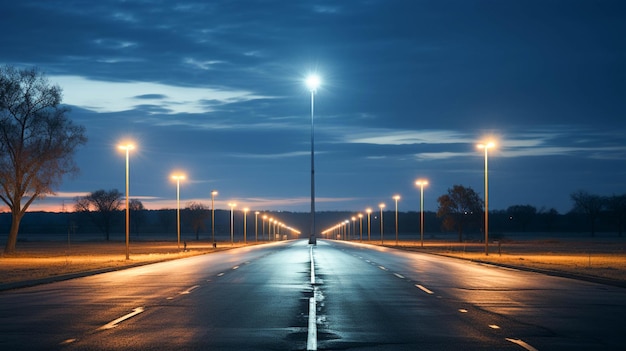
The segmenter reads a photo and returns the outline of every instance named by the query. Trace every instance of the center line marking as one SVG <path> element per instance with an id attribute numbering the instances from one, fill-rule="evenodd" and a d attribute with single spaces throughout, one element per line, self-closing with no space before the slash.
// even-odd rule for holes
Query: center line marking
<path id="1" fill-rule="evenodd" d="M 60 343 L 59 345 L 67 345 L 72 343 L 78 340 L 75 338 L 70 338 L 72 339 L 67 339 Z"/>
<path id="2" fill-rule="evenodd" d="M 199 287 L 199 285 L 194 285 L 196 286 L 193 286 L 184 291 L 183 291 L 178 294 L 189 294 L 195 289 Z"/>
<path id="3" fill-rule="evenodd" d="M 513 343 L 518 345 L 529 351 L 538 351 L 537 349 L 527 343 L 522 340 L 518 339 L 506 338 L 504 339 L 506 340 Z"/>
<path id="4" fill-rule="evenodd" d="M 239 268 L 239 266 L 235 266 L 231 269 L 235 270 Z"/>
<path id="5" fill-rule="evenodd" d="M 394 273 L 395 276 L 401 279 L 405 279 L 406 278 L 402 275 L 397 273 Z"/>
<path id="6" fill-rule="evenodd" d="M 310 283 L 313 285 L 317 284 L 316 283 L 315 276 L 315 268 L 314 264 L 313 249 L 311 245 L 310 250 Z"/>
<path id="7" fill-rule="evenodd" d="M 145 311 L 143 307 L 138 307 L 133 310 L 133 312 L 127 314 L 119 318 L 114 320 L 107 324 L 97 329 L 100 330 L 106 330 L 111 329 L 117 327 L 118 324 L 139 314 Z"/>
<path id="8" fill-rule="evenodd" d="M 317 341 L 316 308 L 316 298 L 312 296 L 309 300 L 309 313 L 308 324 L 307 347 L 307 351 L 313 351 L 317 350 Z"/>
<path id="9" fill-rule="evenodd" d="M 419 284 L 414 285 L 421 290 L 428 294 L 435 294 L 432 291 L 423 286 Z"/>
<path id="10" fill-rule="evenodd" d="M 388 271 L 386 270 L 388 269 L 383 266 L 377 266 L 382 270 Z"/>

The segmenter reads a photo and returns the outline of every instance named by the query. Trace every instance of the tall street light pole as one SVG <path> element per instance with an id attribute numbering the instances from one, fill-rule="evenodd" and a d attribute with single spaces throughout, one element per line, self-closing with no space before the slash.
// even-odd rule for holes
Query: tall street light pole
<path id="1" fill-rule="evenodd" d="M 268 241 L 271 241 L 271 230 L 273 218 L 269 217 L 271 218 L 268 218 Z"/>
<path id="2" fill-rule="evenodd" d="M 321 82 L 319 76 L 315 75 L 311 75 L 306 79 L 306 83 L 311 93 L 311 208 L 310 229 L 311 231 L 309 239 L 309 244 L 316 245 L 315 222 L 315 191 L 314 168 L 314 97 L 317 90 Z"/>
<path id="3" fill-rule="evenodd" d="M 420 187 L 420 229 L 421 247 L 423 247 L 424 223 L 424 212 L 423 208 L 424 198 L 424 186 L 428 185 L 428 181 L 419 179 L 420 180 L 417 180 L 415 184 Z"/>
<path id="4" fill-rule="evenodd" d="M 249 210 L 249 208 L 245 208 L 243 209 L 244 215 L 243 221 L 244 227 L 244 244 L 247 244 L 247 214 Z"/>
<path id="5" fill-rule="evenodd" d="M 179 250 L 180 248 L 180 196 L 180 181 L 185 179 L 185 175 L 174 175 L 173 174 L 172 179 L 176 180 L 177 184 L 177 244 Z"/>
<path id="6" fill-rule="evenodd" d="M 494 142 L 490 142 L 483 144 L 479 144 L 476 146 L 480 149 L 484 149 L 484 172 L 485 194 L 485 209 L 484 213 L 485 219 L 484 217 L 485 245 L 485 254 L 487 257 L 489 253 L 488 250 L 488 223 L 489 225 L 488 218 L 488 149 L 496 146 Z"/>
<path id="7" fill-rule="evenodd" d="M 231 238 L 231 245 L 235 244 L 234 243 L 234 207 L 236 207 L 236 203 L 229 203 L 228 206 L 230 206 L 231 210 L 230 232 Z"/>
<path id="8" fill-rule="evenodd" d="M 218 195 L 218 191 L 212 189 L 211 194 L 211 207 L 212 211 L 211 216 L 211 225 L 212 237 L 212 241 L 215 248 L 215 224 L 214 226 L 215 218 L 215 212 L 214 197 Z"/>
<path id="9" fill-rule="evenodd" d="M 352 222 L 352 235 L 350 236 L 354 237 L 356 234 L 356 217 L 352 216 L 351 218 Z"/>
<path id="10" fill-rule="evenodd" d="M 134 145 L 130 144 L 125 145 L 121 145 L 117 147 L 121 150 L 125 150 L 126 158 L 126 197 L 125 201 L 126 209 L 126 229 L 125 227 L 126 235 L 126 260 L 129 260 L 129 151 L 134 149 Z"/>
<path id="11" fill-rule="evenodd" d="M 371 231 L 371 225 L 370 227 L 371 221 L 370 216 L 372 212 L 372 210 L 371 208 L 367 208 L 366 210 L 367 216 L 367 229 L 368 241 L 371 241 L 371 235 L 370 237 Z"/>
<path id="12" fill-rule="evenodd" d="M 381 241 L 381 245 L 384 245 L 384 236 L 383 231 L 384 233 L 383 218 L 383 208 L 385 208 L 385 204 L 384 203 L 380 203 L 379 205 L 380 211 L 380 225 Z"/>
<path id="13" fill-rule="evenodd" d="M 255 211 L 255 241 L 258 242 L 258 216 L 260 213 L 259 211 Z"/>
<path id="14" fill-rule="evenodd" d="M 267 219 L 267 215 L 263 215 L 262 218 L 262 238 L 264 241 L 265 237 L 265 220 Z M 269 231 L 268 232 L 268 242 L 269 240 Z M 269 230 L 269 228 L 267 229 Z"/>
<path id="15" fill-rule="evenodd" d="M 395 222 L 396 240 L 396 246 L 398 246 L 398 201 L 400 198 L 400 196 L 398 195 L 394 195 L 393 198 L 395 201 Z"/>
<path id="16" fill-rule="evenodd" d="M 360 222 L 359 229 L 360 227 L 360 241 L 364 240 L 363 239 L 363 222 L 362 224 L 363 220 L 363 215 L 364 214 L 360 213 L 358 215 Z"/>

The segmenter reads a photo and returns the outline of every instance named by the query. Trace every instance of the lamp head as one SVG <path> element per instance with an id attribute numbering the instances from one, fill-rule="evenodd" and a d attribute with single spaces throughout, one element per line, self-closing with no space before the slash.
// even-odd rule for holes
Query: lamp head
<path id="1" fill-rule="evenodd" d="M 321 80 L 319 76 L 315 74 L 310 74 L 306 79 L 306 84 L 310 91 L 315 92 L 320 85 L 321 84 Z"/>
<path id="2" fill-rule="evenodd" d="M 424 180 L 421 179 L 417 180 L 415 184 L 418 186 L 425 186 L 429 184 L 427 180 Z"/>

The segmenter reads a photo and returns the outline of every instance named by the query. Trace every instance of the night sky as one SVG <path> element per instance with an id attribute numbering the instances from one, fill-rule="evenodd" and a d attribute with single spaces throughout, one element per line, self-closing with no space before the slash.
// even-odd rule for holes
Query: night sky
<path id="1" fill-rule="evenodd" d="M 77 177 L 65 179 L 56 195 L 35 203 L 30 210 L 72 210 L 75 196 L 101 189 L 125 189 L 125 155 L 116 145 L 129 140 L 137 145 L 130 155 L 130 194 L 152 209 L 175 208 L 176 185 L 169 177 L 176 171 L 184 172 L 188 179 L 181 183 L 181 204 L 197 200 L 210 207 L 210 190 L 218 190 L 216 208 L 227 209 L 229 201 L 254 210 L 308 211 L 310 204 L 310 93 L 303 81 L 310 72 L 317 72 L 323 81 L 315 96 L 316 210 L 362 211 L 383 201 L 391 208 L 394 194 L 400 194 L 399 211 L 419 211 L 419 189 L 413 184 L 419 177 L 428 179 L 425 195 L 425 210 L 437 210 L 437 198 L 457 183 L 484 194 L 484 153 L 475 146 L 491 137 L 498 146 L 489 152 L 489 209 L 500 209 L 523 204 L 566 212 L 572 208 L 571 193 L 581 189 L 599 195 L 626 194 L 626 2 L 605 0 L 462 0 L 238 1 L 222 0 L 156 1 L 2 0 L 0 11 L 0 64 L 40 68 L 53 84 L 61 86 L 73 120 L 86 127 L 89 141 L 75 156 L 81 171 Z"/>

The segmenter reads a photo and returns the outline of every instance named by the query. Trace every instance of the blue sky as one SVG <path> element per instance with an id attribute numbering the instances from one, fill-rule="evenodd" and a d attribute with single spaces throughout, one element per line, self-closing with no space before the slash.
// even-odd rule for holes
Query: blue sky
<path id="1" fill-rule="evenodd" d="M 57 194 L 35 204 L 32 209 L 71 207 L 74 196 L 101 189 L 125 189 L 125 158 L 116 145 L 130 139 L 137 145 L 130 157 L 131 197 L 140 198 L 148 208 L 175 208 L 176 185 L 168 178 L 177 169 L 189 178 L 181 184 L 181 202 L 200 201 L 210 206 L 210 190 L 218 189 L 217 208 L 226 208 L 229 201 L 254 210 L 308 211 L 310 198 L 310 94 L 303 82 L 308 73 L 317 72 L 324 80 L 315 97 L 316 210 L 361 210 L 384 202 L 393 207 L 392 195 L 401 194 L 400 211 L 419 210 L 419 189 L 413 184 L 417 178 L 426 178 L 425 209 L 437 210 L 436 199 L 455 184 L 470 186 L 483 195 L 484 155 L 475 145 L 491 136 L 498 144 L 489 157 L 490 209 L 501 209 L 524 203 L 566 212 L 571 209 L 570 193 L 581 189 L 602 195 L 626 194 L 626 3 L 622 1 L 562 0 L 423 1 L 365 0 L 337 1 L 78 1 L 3 1 L 0 17 L 0 63 L 24 67 L 37 66 L 64 89 L 64 102 L 72 107 L 71 118 L 87 128 L 89 143 L 75 156 L 82 173 L 64 181 Z"/>

